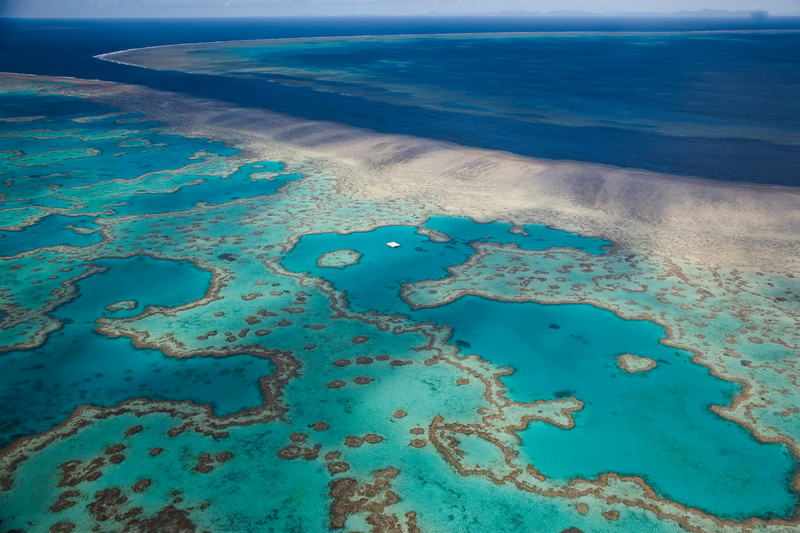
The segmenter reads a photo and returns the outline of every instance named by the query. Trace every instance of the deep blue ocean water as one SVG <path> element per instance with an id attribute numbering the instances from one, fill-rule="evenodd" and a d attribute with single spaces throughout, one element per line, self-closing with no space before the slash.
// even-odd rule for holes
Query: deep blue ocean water
<path id="1" fill-rule="evenodd" d="M 574 39 L 550 40 L 535 56 L 520 48 L 510 50 L 497 43 L 466 46 L 453 40 L 434 46 L 416 44 L 379 46 L 346 54 L 321 56 L 333 69 L 357 66 L 365 75 L 398 76 L 405 82 L 423 81 L 446 93 L 467 90 L 471 96 L 468 102 L 446 98 L 438 105 L 417 105 L 407 97 L 372 99 L 257 79 L 153 71 L 100 61 L 92 56 L 122 49 L 175 43 L 295 37 L 527 31 L 628 31 L 782 29 L 800 29 L 800 18 L 742 19 L 591 19 L 394 17 L 390 18 L 330 18 L 114 21 L 55 21 L 3 20 L 0 24 L 0 71 L 101 79 L 142 85 L 274 110 L 303 118 L 328 120 L 384 132 L 415 135 L 536 157 L 585 161 L 721 180 L 797 185 L 800 168 L 797 139 L 800 107 L 795 96 L 800 85 L 800 33 L 730 34 L 726 37 L 660 39 L 658 46 L 642 46 L 641 40 L 597 39 L 586 54 L 584 44 Z M 506 107 L 478 114 L 465 112 L 478 96 L 490 101 L 494 96 L 523 104 L 517 117 Z M 408 62 L 412 69 L 388 69 L 375 58 Z M 540 120 L 541 111 L 546 109 L 567 121 Z M 584 125 L 572 119 L 583 114 L 595 119 Z M 669 123 L 669 128 L 653 128 L 650 119 Z M 714 134 L 700 133 L 697 126 L 715 127 Z M 313 66 L 313 56 L 299 58 Z M 740 129 L 726 137 L 726 128 Z"/>

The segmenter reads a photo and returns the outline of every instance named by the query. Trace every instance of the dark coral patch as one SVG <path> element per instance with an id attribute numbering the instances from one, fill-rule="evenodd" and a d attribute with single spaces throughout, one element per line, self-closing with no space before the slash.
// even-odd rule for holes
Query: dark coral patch
<path id="1" fill-rule="evenodd" d="M 61 512 L 62 510 L 66 509 L 75 505 L 75 502 L 69 498 L 74 498 L 79 496 L 81 494 L 77 491 L 73 490 L 69 490 L 59 495 L 57 502 L 50 506 L 50 510 L 55 513 Z"/>
<path id="2" fill-rule="evenodd" d="M 363 440 L 360 438 L 356 436 L 349 436 L 345 439 L 345 443 L 347 446 L 354 447 L 359 447 L 363 444 Z"/>
<path id="3" fill-rule="evenodd" d="M 389 467 L 387 468 L 373 473 L 373 476 L 377 479 L 391 479 L 395 477 L 400 474 L 399 470 L 393 467 Z"/>
<path id="4" fill-rule="evenodd" d="M 225 451 L 218 453 L 215 458 L 217 462 L 223 463 L 233 458 L 233 453 L 229 451 Z"/>
<path id="5" fill-rule="evenodd" d="M 356 336 L 352 338 L 352 342 L 358 344 L 364 343 L 368 341 L 370 337 L 364 336 Z"/>
<path id="6" fill-rule="evenodd" d="M 333 462 L 328 464 L 327 469 L 333 474 L 341 473 L 347 471 L 350 467 L 348 463 L 342 462 Z"/>
<path id="7" fill-rule="evenodd" d="M 390 467 L 373 473 L 375 479 L 373 483 L 366 482 L 358 483 L 355 479 L 349 478 L 342 479 L 329 483 L 330 490 L 329 495 L 333 500 L 330 506 L 329 513 L 330 520 L 329 529 L 339 529 L 345 527 L 348 515 L 360 513 L 370 513 L 366 520 L 370 524 L 375 524 L 373 531 L 408 531 L 408 533 L 421 533 L 416 524 L 416 513 L 412 511 L 405 512 L 406 522 L 406 527 L 402 528 L 398 517 L 388 512 L 386 508 L 399 502 L 400 498 L 390 490 L 391 486 L 390 480 L 400 473 L 397 469 Z"/>
<path id="8" fill-rule="evenodd" d="M 95 517 L 99 521 L 105 521 L 118 516 L 118 507 L 126 503 L 128 499 L 119 488 L 114 487 L 105 489 L 96 493 L 95 497 L 95 501 L 87 506 L 89 510 Z"/>
<path id="9" fill-rule="evenodd" d="M 296 432 L 298 433 L 293 433 L 290 435 L 290 439 L 292 442 L 296 442 L 301 443 L 306 441 L 308 437 L 308 435 L 307 434 Z"/>
<path id="10" fill-rule="evenodd" d="M 132 489 L 134 493 L 142 493 L 147 487 L 151 485 L 151 480 L 146 478 L 140 480 L 135 483 Z"/>
<path id="11" fill-rule="evenodd" d="M 208 473 L 213 470 L 213 466 L 210 465 L 213 461 L 210 453 L 204 453 L 198 457 L 198 461 L 193 470 L 203 473 Z"/>
<path id="12" fill-rule="evenodd" d="M 278 451 L 277 454 L 281 459 L 291 460 L 301 458 L 308 460 L 316 459 L 322 446 L 318 444 L 311 448 L 295 444 L 290 444 Z"/>
<path id="13" fill-rule="evenodd" d="M 58 487 L 68 486 L 73 487 L 84 481 L 94 481 L 103 474 L 98 469 L 105 464 L 105 458 L 99 457 L 87 463 L 82 463 L 76 460 L 68 461 L 60 465 L 62 472 L 62 478 L 58 484 Z"/>
<path id="14" fill-rule="evenodd" d="M 146 519 L 135 519 L 126 523 L 126 531 L 134 531 L 144 533 L 160 533 L 164 532 L 187 533 L 194 533 L 197 529 L 196 525 L 189 519 L 188 512 L 174 507 L 173 505 L 169 505 L 162 509 L 157 516 Z"/>
<path id="15" fill-rule="evenodd" d="M 142 431 L 144 429 L 142 425 L 138 425 L 131 428 L 130 428 L 125 432 L 126 436 L 131 436 Z"/>
<path id="16" fill-rule="evenodd" d="M 328 389 L 329 388 L 340 388 L 346 385 L 345 381 L 337 380 L 327 384 Z"/>
<path id="17" fill-rule="evenodd" d="M 374 378 L 364 377 L 358 377 L 354 379 L 354 382 L 360 385 L 368 384 L 369 383 L 374 380 Z"/>

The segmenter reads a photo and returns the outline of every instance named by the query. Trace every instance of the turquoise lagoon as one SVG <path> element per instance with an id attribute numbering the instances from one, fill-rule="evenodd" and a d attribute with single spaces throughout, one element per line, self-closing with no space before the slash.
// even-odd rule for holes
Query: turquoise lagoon
<path id="1" fill-rule="evenodd" d="M 468 295 L 444 306 L 419 310 L 412 316 L 453 327 L 453 339 L 469 345 L 462 353 L 476 353 L 494 363 L 515 368 L 513 375 L 502 378 L 509 399 L 525 402 L 573 396 L 584 402 L 583 409 L 573 414 L 576 426 L 568 431 L 546 423 L 534 423 L 521 433 L 524 453 L 543 475 L 565 482 L 573 478 L 593 478 L 607 472 L 643 477 L 660 495 L 699 508 L 716 515 L 739 519 L 764 514 L 783 516 L 792 513 L 797 497 L 790 489 L 795 462 L 784 445 L 758 443 L 744 427 L 719 417 L 708 408 L 713 405 L 726 406 L 739 391 L 739 386 L 712 376 L 707 369 L 691 362 L 691 354 L 659 343 L 666 337 L 663 328 L 649 321 L 620 319 L 610 311 L 583 304 L 551 305 L 494 301 Z M 617 367 L 615 357 L 628 353 L 655 360 L 658 366 L 646 372 L 629 373 Z"/>
<path id="2" fill-rule="evenodd" d="M 219 204 L 239 199 L 275 193 L 281 185 L 303 176 L 296 174 L 281 174 L 270 180 L 258 180 L 254 182 L 249 176 L 258 172 L 282 172 L 284 165 L 276 162 L 247 163 L 229 177 L 188 176 L 204 180 L 197 185 L 185 186 L 173 193 L 151 194 L 138 194 L 131 197 L 126 205 L 114 207 L 115 216 L 140 215 L 167 213 L 191 209 L 198 203 Z"/>
<path id="3" fill-rule="evenodd" d="M 60 245 L 73 246 L 84 246 L 102 241 L 102 234 L 98 232 L 90 233 L 78 233 L 67 226 L 83 227 L 96 226 L 89 217 L 68 217 L 60 215 L 51 215 L 43 218 L 35 225 L 26 227 L 20 232 L 0 232 L 0 256 L 11 256 L 29 250 Z"/>
<path id="4" fill-rule="evenodd" d="M 43 99 L 54 98 L 53 113 L 46 118 L 25 122 L 0 122 L 0 179 L 5 181 L 2 191 L 8 200 L 29 199 L 52 194 L 56 188 L 82 186 L 115 179 L 131 180 L 151 172 L 179 169 L 193 162 L 192 157 L 200 151 L 221 156 L 231 156 L 240 152 L 221 143 L 163 133 L 164 125 L 153 122 L 116 123 L 127 119 L 136 120 L 138 116 L 118 114 L 105 116 L 117 110 L 101 104 L 80 102 L 78 114 L 71 109 L 74 98 L 45 95 Z M 6 107 L 6 103 L 16 101 L 19 93 L 0 94 L 0 118 L 14 117 L 15 106 Z M 88 114 L 103 118 L 79 122 L 73 120 Z M 37 114 L 50 109 L 49 105 L 41 109 L 32 105 Z M 64 151 L 73 157 L 55 157 Z M 23 154 L 11 154 L 15 150 Z"/>
<path id="5" fill-rule="evenodd" d="M 0 203 L 0 219 L 5 213 L 6 225 L 23 224 L 21 231 L 0 231 L 0 253 L 9 268 L 17 254 L 55 247 L 64 255 L 52 268 L 60 267 L 73 254 L 85 261 L 86 248 L 103 240 L 94 216 L 83 216 L 84 212 L 99 211 L 105 217 L 148 215 L 193 209 L 198 202 L 216 204 L 273 193 L 285 183 L 303 176 L 284 173 L 280 162 L 250 162 L 243 164 L 227 159 L 241 152 L 219 143 L 162 133 L 165 125 L 118 113 L 112 108 L 77 98 L 16 92 L 0 94 L 0 118 L 38 115 L 32 120 L 0 122 L 0 177 L 5 201 Z M 275 370 L 270 361 L 243 354 L 221 360 L 209 356 L 177 360 L 157 350 L 135 348 L 129 338 L 109 338 L 94 331 L 96 318 L 124 318 L 138 315 L 151 305 L 171 307 L 201 299 L 207 292 L 212 274 L 187 262 L 138 257 L 90 259 L 86 262 L 108 269 L 77 282 L 78 297 L 50 314 L 63 324 L 42 346 L 31 350 L 6 352 L 0 356 L 0 403 L 0 447 L 20 437 L 45 431 L 64 420 L 80 405 L 111 406 L 135 397 L 209 404 L 219 417 L 259 406 L 264 400 L 257 380 Z M 126 300 L 135 300 L 136 308 L 108 311 L 105 306 Z M 152 194 L 149 185 L 158 179 L 169 184 Z M 197 174 L 179 170 L 189 165 L 197 167 Z M 93 231 L 81 234 L 67 226 Z M 256 173 L 263 173 L 266 178 L 250 179 Z M 115 204 L 112 208 L 96 209 L 105 204 Z M 25 225 L 26 216 L 35 220 Z"/>
<path id="6" fill-rule="evenodd" d="M 158 350 L 136 348 L 130 339 L 123 337 L 113 339 L 95 332 L 97 318 L 122 318 L 138 315 L 151 305 L 171 307 L 191 302 L 204 296 L 212 275 L 187 262 L 174 262 L 138 256 L 125 259 L 105 259 L 91 262 L 108 270 L 77 282 L 79 296 L 51 314 L 63 323 L 63 328 L 49 335 L 42 347 L 31 350 L 8 352 L 0 356 L 0 402 L 4 407 L 0 415 L 0 445 L 8 444 L 19 437 L 44 431 L 63 421 L 80 405 L 112 406 L 129 399 L 144 398 L 155 400 L 192 401 L 198 404 L 210 404 L 216 415 L 223 416 L 261 405 L 263 399 L 258 382 L 259 377 L 270 375 L 274 368 L 270 361 L 245 355 L 226 356 L 225 361 L 210 356 L 181 359 L 166 356 Z M 137 304 L 133 310 L 107 311 L 107 305 L 133 299 Z"/>
<path id="7" fill-rule="evenodd" d="M 477 354 L 497 365 L 515 368 L 513 374 L 502 378 L 510 401 L 529 402 L 574 396 L 584 402 L 584 408 L 573 415 L 576 426 L 568 431 L 546 423 L 533 423 L 522 433 L 523 451 L 542 474 L 565 483 L 574 478 L 593 478 L 608 472 L 643 477 L 661 496 L 722 516 L 737 519 L 753 516 L 787 516 L 798 502 L 790 487 L 795 464 L 784 445 L 758 443 L 746 429 L 711 412 L 711 405 L 727 406 L 740 387 L 712 376 L 707 369 L 691 362 L 691 354 L 660 343 L 667 335 L 661 326 L 645 320 L 623 320 L 607 310 L 584 304 L 551 305 L 494 301 L 469 295 L 436 307 L 413 310 L 399 295 L 401 284 L 445 277 L 447 267 L 461 264 L 474 251 L 470 242 L 512 243 L 528 251 L 570 246 L 590 254 L 602 254 L 610 243 L 542 227 L 525 226 L 526 235 L 508 233 L 512 225 L 498 223 L 480 224 L 468 219 L 432 217 L 424 226 L 448 234 L 450 242 L 434 242 L 411 227 L 393 226 L 362 233 L 305 235 L 282 262 L 289 270 L 304 271 L 330 281 L 334 288 L 342 290 L 353 308 L 391 314 L 404 313 L 413 319 L 453 327 L 452 343 L 460 347 L 462 354 Z M 362 254 L 357 263 L 338 268 L 318 267 L 316 261 L 323 253 L 347 248 Z M 632 374 L 618 368 L 616 358 L 627 353 L 656 360 L 658 366 L 650 371 Z M 399 249 L 386 246 L 389 241 L 400 243 Z"/>
<path id="8" fill-rule="evenodd" d="M 309 273 L 330 280 L 337 289 L 345 290 L 352 308 L 363 311 L 372 310 L 387 314 L 407 313 L 411 308 L 398 297 L 401 284 L 430 279 L 446 278 L 448 267 L 463 263 L 475 251 L 471 244 L 481 242 L 512 244 L 527 250 L 542 250 L 555 247 L 575 248 L 591 254 L 603 254 L 611 243 L 599 239 L 587 238 L 537 225 L 529 225 L 521 228 L 526 234 L 511 233 L 512 224 L 499 222 L 480 224 L 468 218 L 433 216 L 424 224 L 426 228 L 440 232 L 451 238 L 448 242 L 436 242 L 417 232 L 419 228 L 408 226 L 395 226 L 381 227 L 369 232 L 352 233 L 347 235 L 331 234 L 305 235 L 300 242 L 281 262 L 290 270 Z M 357 264 L 340 269 L 316 266 L 316 261 L 322 254 L 340 249 L 353 249 L 362 255 Z M 394 249 L 387 247 L 386 242 L 397 242 L 401 248 Z M 369 278 L 369 285 L 363 282 Z"/>

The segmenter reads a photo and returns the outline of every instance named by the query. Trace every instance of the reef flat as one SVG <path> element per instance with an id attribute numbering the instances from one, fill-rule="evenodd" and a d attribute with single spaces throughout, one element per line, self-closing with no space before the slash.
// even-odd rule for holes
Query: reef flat
<path id="1" fill-rule="evenodd" d="M 392 136 L 113 83 L 4 74 L 0 97 L 16 104 L 3 107 L 0 141 L 3 186 L 0 297 L 5 403 L 20 402 L 0 425 L 8 444 L 0 452 L 0 528 L 21 531 L 231 531 L 252 530 L 347 531 L 794 531 L 800 524 L 798 350 L 800 197 L 795 189 L 712 182 L 595 165 L 537 160 L 410 137 Z M 21 416 L 27 397 L 34 412 Z"/>

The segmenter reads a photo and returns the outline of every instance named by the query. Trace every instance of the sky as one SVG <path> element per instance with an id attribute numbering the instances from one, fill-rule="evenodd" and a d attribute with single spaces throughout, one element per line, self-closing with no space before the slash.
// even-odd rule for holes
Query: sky
<path id="1" fill-rule="evenodd" d="M 91 17 L 254 16 L 341 15 L 417 15 L 434 13 L 449 14 L 472 13 L 496 13 L 502 11 L 521 11 L 546 13 L 553 11 L 582 11 L 601 14 L 611 12 L 645 12 L 666 13 L 684 10 L 696 11 L 704 9 L 739 11 L 767 11 L 772 15 L 800 13 L 800 0 L 0 0 L 0 17 Z"/>

